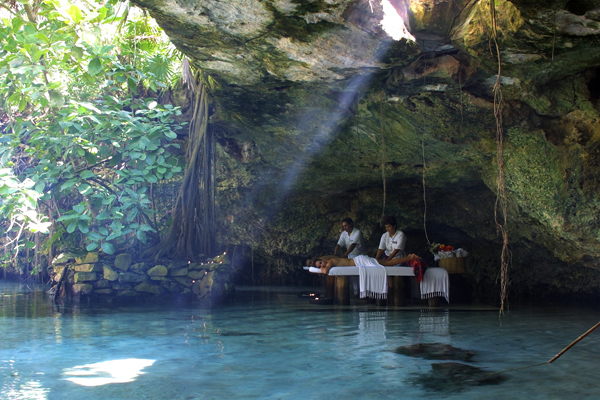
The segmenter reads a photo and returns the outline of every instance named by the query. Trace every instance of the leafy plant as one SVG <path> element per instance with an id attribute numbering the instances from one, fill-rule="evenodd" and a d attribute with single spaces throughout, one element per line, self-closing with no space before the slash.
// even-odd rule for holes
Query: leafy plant
<path id="1" fill-rule="evenodd" d="M 44 0 L 29 4 L 17 3 L 0 9 L 9 16 L 0 20 L 0 127 L 3 133 L 0 137 L 0 215 L 4 220 L 5 231 L 18 249 L 23 230 L 46 233 L 51 225 L 55 228 L 51 243 L 79 244 L 89 251 L 99 249 L 112 255 L 118 247 L 137 241 L 145 242 L 160 229 L 153 220 L 151 186 L 164 179 L 170 179 L 182 170 L 182 163 L 169 151 L 179 146 L 174 141 L 181 126 L 173 121 L 180 111 L 172 106 L 162 106 L 154 99 L 147 97 L 146 88 L 156 93 L 173 82 L 175 66 L 179 61 L 178 53 L 148 16 L 112 1 L 94 1 L 71 3 L 65 0 Z M 121 29 L 124 35 L 114 34 Z"/>

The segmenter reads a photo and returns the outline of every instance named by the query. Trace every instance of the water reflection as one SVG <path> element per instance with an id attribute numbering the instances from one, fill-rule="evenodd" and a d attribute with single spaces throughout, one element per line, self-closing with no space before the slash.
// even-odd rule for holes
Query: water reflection
<path id="1" fill-rule="evenodd" d="M 48 389 L 43 388 L 40 382 L 36 381 L 28 381 L 20 385 L 19 379 L 15 379 L 11 385 L 3 386 L 1 395 L 3 399 L 18 400 L 46 400 L 48 397 Z"/>
<path id="2" fill-rule="evenodd" d="M 445 336 L 449 334 L 449 310 L 438 311 L 440 310 L 422 310 L 419 319 L 419 327 L 420 333 L 428 333 L 432 334 Z"/>
<path id="3" fill-rule="evenodd" d="M 387 312 L 359 312 L 358 338 L 359 346 L 369 346 L 386 340 L 386 328 Z"/>

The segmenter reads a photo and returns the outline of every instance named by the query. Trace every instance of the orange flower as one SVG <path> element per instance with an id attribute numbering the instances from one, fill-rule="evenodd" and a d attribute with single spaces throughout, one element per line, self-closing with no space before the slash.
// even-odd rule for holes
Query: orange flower
<path id="1" fill-rule="evenodd" d="M 454 248 L 453 247 L 449 245 L 445 245 L 443 248 L 443 251 L 447 251 L 450 252 L 454 251 Z"/>

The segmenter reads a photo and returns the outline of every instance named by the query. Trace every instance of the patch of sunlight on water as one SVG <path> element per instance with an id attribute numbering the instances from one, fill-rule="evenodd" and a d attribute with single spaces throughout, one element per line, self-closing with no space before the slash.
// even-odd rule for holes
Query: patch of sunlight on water
<path id="1" fill-rule="evenodd" d="M 114 383 L 125 383 L 134 381 L 136 377 L 143 373 L 141 370 L 146 367 L 151 366 L 155 360 L 141 359 L 121 359 L 119 360 L 113 360 L 73 367 L 64 371 L 64 375 L 73 376 L 69 378 L 64 378 L 67 380 L 83 386 L 99 386 Z"/>
<path id="2" fill-rule="evenodd" d="M 43 292 L 18 285 L 0 284 L 0 398 L 8 400 L 99 400 L 166 399 L 170 400 L 229 399 L 399 399 L 596 399 L 598 391 L 596 365 L 600 355 L 600 335 L 595 331 L 552 364 L 502 374 L 502 379 L 486 379 L 487 374 L 547 361 L 597 322 L 600 313 L 594 308 L 557 307 L 512 309 L 500 324 L 497 311 L 465 310 L 387 310 L 365 304 L 346 307 L 313 305 L 296 295 L 310 288 L 238 288 L 239 299 L 233 304 L 209 310 L 191 306 L 173 305 L 102 306 L 86 305 L 56 308 Z"/>

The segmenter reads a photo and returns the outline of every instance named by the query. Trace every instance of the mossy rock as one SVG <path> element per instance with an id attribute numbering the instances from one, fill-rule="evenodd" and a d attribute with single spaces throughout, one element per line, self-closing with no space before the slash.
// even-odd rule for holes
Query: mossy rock
<path id="1" fill-rule="evenodd" d="M 134 287 L 134 290 L 138 292 L 152 293 L 153 294 L 158 295 L 162 293 L 162 289 L 160 287 L 153 284 L 149 282 L 144 282 L 139 284 Z"/>
<path id="2" fill-rule="evenodd" d="M 188 272 L 187 276 L 192 279 L 194 280 L 201 279 L 204 277 L 207 272 L 206 270 L 192 270 Z"/>
<path id="3" fill-rule="evenodd" d="M 186 267 L 190 264 L 188 261 L 182 260 L 174 260 L 176 261 L 171 261 L 168 265 L 168 269 L 176 269 Z"/>
<path id="4" fill-rule="evenodd" d="M 94 281 L 98 280 L 97 279 L 97 274 L 94 272 L 76 272 L 74 275 L 73 282 L 76 283 Z"/>
<path id="5" fill-rule="evenodd" d="M 113 289 L 121 291 L 124 290 L 131 290 L 133 287 L 133 285 L 128 283 L 114 283 L 112 287 Z"/>
<path id="6" fill-rule="evenodd" d="M 175 292 L 175 293 L 180 291 L 181 287 L 178 283 L 170 281 L 161 281 L 160 284 L 162 288 L 170 292 Z"/>
<path id="7" fill-rule="evenodd" d="M 117 292 L 117 296 L 122 297 L 133 297 L 138 296 L 138 292 L 137 292 L 134 290 L 128 289 L 124 289 L 126 290 L 120 290 Z"/>
<path id="8" fill-rule="evenodd" d="M 117 281 L 119 276 L 119 273 L 115 271 L 108 265 L 103 265 L 103 273 L 104 279 L 108 280 L 109 281 Z"/>
<path id="9" fill-rule="evenodd" d="M 136 273 L 139 274 L 146 274 L 147 272 L 151 267 L 145 263 L 143 262 L 141 263 L 136 263 L 130 266 L 128 270 L 130 272 Z"/>
<path id="10" fill-rule="evenodd" d="M 131 264 L 132 260 L 132 255 L 128 253 L 121 253 L 115 257 L 114 266 L 118 269 L 123 271 L 127 271 L 129 268 Z"/>
<path id="11" fill-rule="evenodd" d="M 146 281 L 148 279 L 148 275 L 142 275 L 129 272 L 125 272 L 121 274 L 120 273 L 118 280 L 121 283 L 138 283 Z"/>
<path id="12" fill-rule="evenodd" d="M 79 272 L 98 272 L 102 271 L 102 267 L 100 264 L 94 263 L 88 263 L 84 264 L 74 265 L 71 267 L 74 271 Z"/>
<path id="13" fill-rule="evenodd" d="M 186 267 L 182 268 L 171 269 L 169 272 L 170 276 L 176 277 L 187 276 L 188 274 L 188 268 Z"/>
<path id="14" fill-rule="evenodd" d="M 147 270 L 147 275 L 152 276 L 150 277 L 159 276 L 167 276 L 168 272 L 168 270 L 166 266 L 162 265 L 157 265 Z"/>
<path id="15" fill-rule="evenodd" d="M 91 284 L 85 283 L 77 283 L 72 286 L 72 293 L 77 296 L 80 295 L 87 295 L 91 294 L 94 290 L 93 286 Z"/>
<path id="16" fill-rule="evenodd" d="M 228 255 L 225 253 L 222 254 L 215 257 L 211 260 L 213 263 L 222 264 L 230 264 L 230 260 Z"/>
<path id="17" fill-rule="evenodd" d="M 169 281 L 172 279 L 162 276 L 152 276 L 151 275 L 150 280 L 155 281 L 159 281 L 157 282 L 164 281 Z"/>
<path id="18" fill-rule="evenodd" d="M 103 288 L 101 289 L 96 289 L 94 290 L 94 294 L 99 295 L 112 295 L 114 292 L 114 290 L 109 288 Z"/>
<path id="19" fill-rule="evenodd" d="M 199 298 L 203 298 L 207 297 L 210 293 L 212 289 L 214 281 L 214 276 L 215 272 L 213 271 L 209 271 L 200 282 L 199 284 L 198 291 Z"/>
<path id="20" fill-rule="evenodd" d="M 111 282 L 105 279 L 100 279 L 93 283 L 93 285 L 95 289 L 110 288 L 111 286 Z"/>
<path id="21" fill-rule="evenodd" d="M 191 278 L 187 277 L 173 277 L 173 281 L 174 281 L 186 287 L 191 288 L 194 283 L 194 282 Z"/>
<path id="22" fill-rule="evenodd" d="M 83 261 L 83 262 L 87 264 L 98 263 L 99 259 L 99 255 L 98 252 L 88 252 Z"/>

